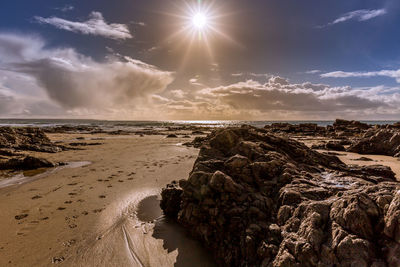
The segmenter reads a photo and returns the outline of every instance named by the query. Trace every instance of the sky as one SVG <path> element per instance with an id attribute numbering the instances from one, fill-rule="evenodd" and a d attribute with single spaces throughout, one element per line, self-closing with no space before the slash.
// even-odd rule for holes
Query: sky
<path id="1" fill-rule="evenodd" d="M 0 2 L 0 118 L 82 118 L 121 120 L 331 120 L 337 118 L 364 120 L 400 120 L 400 36 L 398 26 L 400 22 L 400 2 L 396 0 L 341 0 L 331 1 L 309 0 L 208 0 L 116 0 L 76 1 L 68 0 L 6 0 Z"/>

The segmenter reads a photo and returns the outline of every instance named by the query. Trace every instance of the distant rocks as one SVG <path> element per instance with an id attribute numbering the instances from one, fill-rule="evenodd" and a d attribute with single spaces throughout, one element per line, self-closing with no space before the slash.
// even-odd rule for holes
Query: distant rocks
<path id="1" fill-rule="evenodd" d="M 198 136 L 194 138 L 193 141 L 184 143 L 183 145 L 190 147 L 200 148 L 207 139 L 206 137 L 200 137 Z"/>
<path id="2" fill-rule="evenodd" d="M 33 151 L 51 153 L 61 152 L 64 148 L 60 146 L 53 144 L 41 129 L 37 128 L 28 127 L 20 128 L 4 127 L 0 127 L 0 148 L 12 149 L 28 151 Z"/>
<path id="3" fill-rule="evenodd" d="M 400 157 L 400 131 L 398 130 L 385 129 L 381 129 L 373 132 L 366 133 L 366 137 L 362 139 L 350 147 L 348 151 L 357 153 L 362 154 L 375 154 L 392 156 L 396 157 Z"/>
<path id="4" fill-rule="evenodd" d="M 63 146 L 52 143 L 42 130 L 38 128 L 26 127 L 22 128 L 0 127 L 0 170 L 30 170 L 40 168 L 54 167 L 55 165 L 45 159 L 24 155 L 22 152 L 32 151 L 50 153 L 55 153 L 69 149 Z"/>
<path id="5" fill-rule="evenodd" d="M 165 214 L 175 219 L 214 253 L 215 258 L 221 266 L 400 266 L 400 183 L 395 181 L 393 172 L 388 167 L 378 166 L 357 167 L 344 165 L 337 157 L 319 153 L 292 139 L 273 134 L 271 129 L 257 129 L 247 126 L 239 128 L 222 129 L 215 131 L 202 141 L 199 155 L 188 179 L 170 184 L 162 192 L 161 206 Z M 351 123 L 357 131 L 366 128 L 363 124 Z M 346 123 L 339 121 L 335 127 L 340 127 Z"/>

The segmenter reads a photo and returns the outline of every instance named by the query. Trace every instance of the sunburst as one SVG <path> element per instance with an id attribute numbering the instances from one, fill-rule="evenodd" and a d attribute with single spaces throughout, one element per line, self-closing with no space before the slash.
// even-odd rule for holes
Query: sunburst
<path id="1" fill-rule="evenodd" d="M 171 34 L 167 41 L 175 43 L 177 48 L 178 47 L 186 46 L 186 53 L 185 51 L 182 66 L 188 60 L 193 52 L 192 50 L 194 47 L 202 49 L 208 52 L 211 60 L 214 61 L 213 50 L 212 52 L 213 43 L 220 41 L 217 39 L 222 39 L 237 44 L 230 36 L 223 31 L 224 26 L 223 21 L 228 14 L 221 12 L 221 8 L 217 4 L 216 0 L 204 2 L 200 0 L 191 2 L 185 1 L 179 2 L 183 4 L 177 7 L 179 10 L 175 13 L 168 13 L 167 15 L 172 16 L 178 19 L 177 31 Z M 195 53 L 199 53 L 198 49 Z"/>

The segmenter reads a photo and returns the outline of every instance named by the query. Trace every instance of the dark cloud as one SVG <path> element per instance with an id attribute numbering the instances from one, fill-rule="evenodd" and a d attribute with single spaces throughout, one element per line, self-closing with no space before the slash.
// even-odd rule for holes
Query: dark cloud
<path id="1" fill-rule="evenodd" d="M 163 91 L 173 80 L 173 75 L 169 72 L 162 71 L 153 66 L 128 57 L 122 58 L 113 58 L 105 62 L 99 62 L 78 53 L 72 49 L 45 49 L 42 42 L 34 38 L 12 35 L 0 34 L 0 56 L 5 58 L 1 68 L 27 74 L 35 78 L 40 86 L 46 91 L 48 96 L 65 108 L 94 108 L 98 109 L 115 108 L 123 108 L 129 105 L 134 105 L 139 97 L 143 101 L 150 95 Z"/>

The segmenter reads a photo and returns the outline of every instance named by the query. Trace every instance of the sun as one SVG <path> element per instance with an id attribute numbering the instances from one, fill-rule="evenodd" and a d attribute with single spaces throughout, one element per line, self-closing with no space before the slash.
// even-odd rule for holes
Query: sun
<path id="1" fill-rule="evenodd" d="M 208 56 L 203 62 L 217 62 L 214 53 L 214 47 L 223 42 L 227 42 L 236 45 L 240 45 L 224 31 L 228 28 L 227 23 L 232 21 L 230 17 L 236 12 L 227 14 L 219 0 L 177 0 L 177 4 L 171 5 L 174 10 L 172 13 L 163 13 L 171 18 L 171 25 L 175 25 L 176 31 L 169 34 L 164 43 L 169 44 L 173 44 L 173 49 L 183 54 L 182 58 L 181 69 L 193 57 L 200 55 L 206 55 L 202 52 L 205 51 Z"/>
<path id="2" fill-rule="evenodd" d="M 200 12 L 197 13 L 192 16 L 192 21 L 193 27 L 199 30 L 202 30 L 206 28 L 208 23 L 209 19 L 206 15 Z"/>

